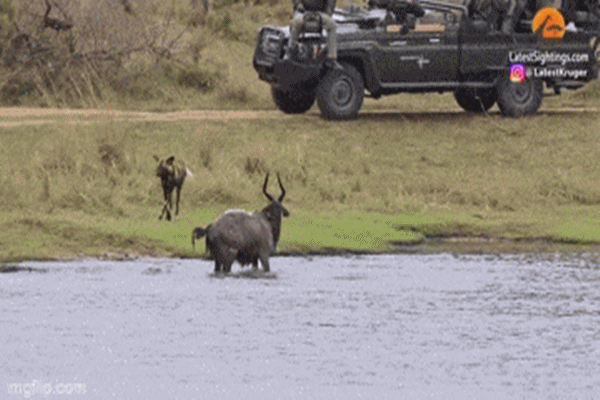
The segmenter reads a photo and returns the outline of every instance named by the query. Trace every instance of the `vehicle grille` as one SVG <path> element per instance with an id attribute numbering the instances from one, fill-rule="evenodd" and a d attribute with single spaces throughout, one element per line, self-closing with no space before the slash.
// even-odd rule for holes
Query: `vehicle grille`
<path id="1" fill-rule="evenodd" d="M 261 32 L 259 45 L 257 49 L 259 53 L 257 59 L 262 64 L 272 64 L 281 58 L 283 50 L 284 38 L 283 32 L 269 28 L 264 28 Z"/>

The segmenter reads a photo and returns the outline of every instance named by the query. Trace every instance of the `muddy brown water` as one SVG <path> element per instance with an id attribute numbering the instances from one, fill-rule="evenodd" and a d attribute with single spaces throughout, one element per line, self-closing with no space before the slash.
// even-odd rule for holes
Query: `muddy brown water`
<path id="1" fill-rule="evenodd" d="M 312 399 L 399 399 L 591 399 L 600 397 L 600 265 L 594 256 L 565 257 L 493 256 L 457 257 L 450 255 L 393 255 L 311 258 L 273 257 L 270 279 L 218 278 L 211 275 L 212 264 L 206 260 L 140 259 L 128 261 L 31 262 L 20 264 L 24 271 L 0 274 L 0 314 L 1 338 L 0 398 L 171 399 Z"/>

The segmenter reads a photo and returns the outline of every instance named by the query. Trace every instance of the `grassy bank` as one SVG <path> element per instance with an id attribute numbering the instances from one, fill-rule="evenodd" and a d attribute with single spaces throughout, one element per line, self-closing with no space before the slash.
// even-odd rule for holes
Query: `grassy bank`
<path id="1" fill-rule="evenodd" d="M 207 224 L 228 208 L 259 209 L 266 204 L 260 189 L 266 172 L 280 171 L 287 193 L 285 202 L 292 214 L 284 223 L 279 249 L 282 253 L 336 251 L 407 251 L 432 249 L 438 238 L 452 238 L 443 244 L 451 251 L 485 249 L 492 251 L 518 251 L 541 248 L 553 242 L 563 246 L 600 244 L 600 173 L 595 162 L 600 156 L 598 114 L 586 113 L 546 113 L 518 120 L 442 112 L 366 113 L 354 122 L 340 123 L 323 121 L 314 110 L 305 116 L 252 119 L 138 121 L 97 116 L 82 123 L 66 116 L 56 122 L 0 128 L 3 168 L 0 173 L 0 261 L 9 261 L 112 254 L 197 256 L 205 254 L 203 242 L 192 252 L 190 236 L 193 227 Z M 162 195 L 152 155 L 175 156 L 195 174 L 183 187 L 180 216 L 173 222 L 158 221 Z M 275 183 L 269 190 L 278 193 Z M 465 243 L 462 237 L 476 238 Z"/>

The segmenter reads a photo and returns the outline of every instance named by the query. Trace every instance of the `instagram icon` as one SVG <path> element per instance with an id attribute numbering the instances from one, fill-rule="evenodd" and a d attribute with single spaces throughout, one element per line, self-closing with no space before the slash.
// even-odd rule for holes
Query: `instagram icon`
<path id="1" fill-rule="evenodd" d="M 514 63 L 510 64 L 510 78 L 511 82 L 519 83 L 523 83 L 525 82 L 527 78 L 526 73 L 526 68 L 525 64 L 521 63 Z"/>

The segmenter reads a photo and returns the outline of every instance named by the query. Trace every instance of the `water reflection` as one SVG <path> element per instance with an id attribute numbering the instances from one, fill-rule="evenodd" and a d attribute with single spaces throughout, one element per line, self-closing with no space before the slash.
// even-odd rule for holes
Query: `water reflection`
<path id="1" fill-rule="evenodd" d="M 115 262 L 91 260 L 65 263 L 23 263 L 21 267 L 47 270 L 47 273 L 23 272 L 0 274 L 0 324 L 4 327 L 1 374 L 8 384 L 30 384 L 35 380 L 53 390 L 46 398 L 61 398 L 57 384 L 84 383 L 87 398 L 251 398 L 398 398 L 593 398 L 600 390 L 597 382 L 600 375 L 600 269 L 594 256 L 494 257 L 412 256 L 273 258 L 271 276 L 255 279 L 240 274 L 238 279 L 213 277 L 211 261 L 152 259 Z"/>

